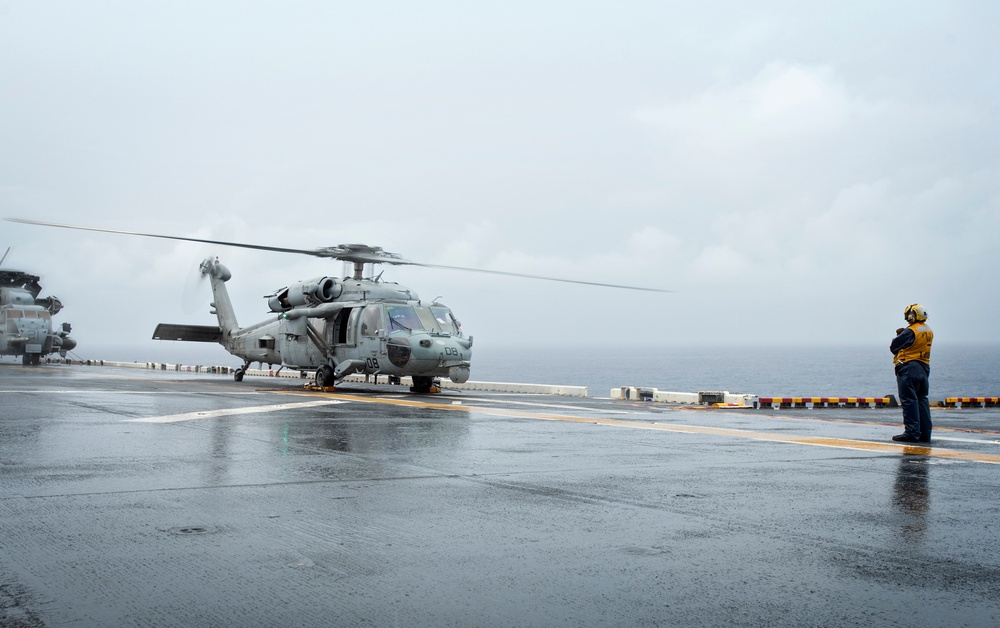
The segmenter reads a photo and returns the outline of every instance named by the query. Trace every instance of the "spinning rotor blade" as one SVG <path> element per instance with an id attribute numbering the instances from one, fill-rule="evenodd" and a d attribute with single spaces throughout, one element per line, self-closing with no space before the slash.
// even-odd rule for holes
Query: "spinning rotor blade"
<path id="1" fill-rule="evenodd" d="M 401 262 L 402 264 L 433 268 L 474 272 L 516 277 L 559 282 L 595 286 L 664 293 L 671 293 L 675 291 L 664 289 L 587 281 L 543 276 L 512 272 L 441 265 L 412 262 Z"/>
<path id="2" fill-rule="evenodd" d="M 276 252 L 300 254 L 338 259 L 358 263 L 383 263 L 397 265 L 406 265 L 481 273 L 575 284 L 663 293 L 670 293 L 674 291 L 656 288 L 597 282 L 559 278 L 512 272 L 422 263 L 409 261 L 396 254 L 384 251 L 379 247 L 374 247 L 361 244 L 345 244 L 337 246 L 308 250 L 185 237 L 69 225 L 16 218 L 6 218 L 5 220 L 19 223 L 79 230 L 185 241 Z"/>
<path id="3" fill-rule="evenodd" d="M 236 247 L 279 252 L 315 255 L 314 251 L 240 243 L 185 237 L 142 233 L 108 229 L 60 224 L 25 219 L 7 218 L 5 220 L 19 223 L 61 228 L 118 234 L 157 238 L 186 241 Z"/>

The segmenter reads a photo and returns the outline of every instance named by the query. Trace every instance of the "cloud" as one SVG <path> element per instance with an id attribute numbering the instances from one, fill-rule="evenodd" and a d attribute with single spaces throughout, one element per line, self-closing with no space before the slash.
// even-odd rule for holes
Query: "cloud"
<path id="1" fill-rule="evenodd" d="M 716 279 L 728 281 L 735 281 L 745 278 L 749 273 L 751 266 L 750 260 L 742 253 L 725 244 L 713 244 L 704 248 L 700 253 L 687 267 L 694 279 Z"/>
<path id="2" fill-rule="evenodd" d="M 873 86 L 850 82 L 835 66 L 772 61 L 744 81 L 729 77 L 703 91 L 659 105 L 639 107 L 634 117 L 649 129 L 662 149 L 660 165 L 667 196 L 684 200 L 669 216 L 685 233 L 713 240 L 688 249 L 692 260 L 684 266 L 693 285 L 700 278 L 748 279 L 766 287 L 805 283 L 870 290 L 899 278 L 900 268 L 913 261 L 926 265 L 934 276 L 954 276 L 973 256 L 987 256 L 982 228 L 1000 228 L 1000 213 L 988 219 L 986 207 L 995 207 L 1000 185 L 983 173 L 996 171 L 997 163 L 985 167 L 978 151 L 984 137 L 996 137 L 996 128 L 979 102 L 954 99 L 906 100 L 901 94 L 882 90 L 877 98 L 865 95 Z"/>
<path id="3" fill-rule="evenodd" d="M 812 67 L 778 61 L 769 64 L 750 80 L 730 87 L 716 86 L 688 101 L 640 109 L 635 113 L 638 119 L 687 144 L 715 149 L 759 146 L 768 142 L 793 140 L 800 142 L 819 137 L 827 137 L 845 128 L 854 116 L 869 115 L 879 108 L 850 96 L 844 84 L 837 79 L 832 69 L 826 66 Z"/>
<path id="4" fill-rule="evenodd" d="M 385 267 L 385 276 L 429 297 L 443 294 L 479 341 L 615 342 L 617 332 L 639 343 L 813 339 L 816 295 L 835 294 L 843 322 L 828 334 L 861 338 L 885 309 L 895 327 L 900 305 L 937 294 L 970 323 L 963 328 L 1000 338 L 984 316 L 1000 307 L 991 274 L 1000 262 L 993 235 L 1000 229 L 1000 140 L 990 73 L 998 60 L 989 18 L 981 9 L 909 11 L 906 4 L 851 3 L 805 8 L 796 3 L 663 6 L 640 2 L 567 12 L 564 6 L 510 10 L 394 7 L 390 12 L 340 4 L 275 12 L 264 6 L 221 3 L 198 21 L 185 6 L 114 14 L 68 3 L 56 14 L 22 2 L 0 21 L 11 63 L 0 66 L 7 106 L 0 122 L 0 215 L 308 249 L 348 242 L 371 243 L 418 262 L 675 289 L 664 297 L 414 267 Z M 189 317 L 180 305 L 190 267 L 204 256 L 219 255 L 234 273 L 229 286 L 242 323 L 265 318 L 264 294 L 296 280 L 350 272 L 340 263 L 314 258 L 0 223 L 14 262 L 44 274 L 44 285 L 61 296 L 86 348 L 102 337 L 147 339 L 156 321 L 211 323 L 205 307 Z M 734 319 L 733 298 L 754 299 Z"/>

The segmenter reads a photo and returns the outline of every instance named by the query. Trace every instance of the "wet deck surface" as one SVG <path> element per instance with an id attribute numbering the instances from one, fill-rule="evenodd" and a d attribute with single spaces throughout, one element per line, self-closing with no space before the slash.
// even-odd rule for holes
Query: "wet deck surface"
<path id="1" fill-rule="evenodd" d="M 1000 409 L 936 410 L 932 447 L 905 447 L 888 440 L 900 430 L 898 409 L 762 410 L 693 410 L 636 402 L 450 391 L 434 396 L 411 396 L 402 387 L 348 385 L 331 394 L 307 393 L 296 380 L 247 380 L 238 384 L 225 376 L 59 365 L 29 368 L 0 363 L 0 625 L 7 626 L 418 626 L 595 626 L 694 625 L 789 626 L 816 625 L 983 626 L 1000 624 Z"/>

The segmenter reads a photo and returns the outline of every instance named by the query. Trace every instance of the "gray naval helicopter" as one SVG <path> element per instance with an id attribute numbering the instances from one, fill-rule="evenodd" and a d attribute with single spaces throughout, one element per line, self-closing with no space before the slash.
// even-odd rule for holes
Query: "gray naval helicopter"
<path id="1" fill-rule="evenodd" d="M 70 323 L 63 323 L 58 331 L 54 330 L 52 317 L 63 308 L 61 301 L 56 296 L 38 297 L 43 289 L 39 283 L 40 277 L 23 271 L 0 268 L 0 356 L 21 356 L 24 365 L 38 365 L 44 355 L 58 353 L 63 357 L 76 346 L 76 341 L 69 336 L 71 329 Z M 1 266 L 10 252 L 10 247 L 0 259 Z"/>
<path id="2" fill-rule="evenodd" d="M 364 277 L 365 265 L 388 264 L 459 270 L 579 284 L 658 292 L 669 290 L 545 277 L 517 273 L 412 262 L 374 246 L 351 244 L 307 250 L 57 224 L 8 217 L 9 221 L 53 227 L 177 240 L 336 259 L 353 264 L 353 275 L 342 278 L 323 276 L 293 283 L 265 297 L 273 316 L 261 322 L 240 328 L 225 284 L 233 275 L 216 257 L 203 260 L 198 271 L 210 280 L 213 296 L 212 311 L 217 317 L 218 325 L 158 324 L 153 339 L 218 343 L 245 362 L 233 374 L 239 382 L 253 362 L 315 372 L 315 384 L 326 389 L 351 374 L 384 375 L 396 384 L 403 376 L 411 377 L 413 393 L 439 392 L 437 380 L 446 377 L 456 383 L 465 383 L 470 378 L 472 337 L 465 337 L 458 320 L 447 306 L 435 300 L 427 302 L 407 287 L 382 280 L 381 275 Z"/>

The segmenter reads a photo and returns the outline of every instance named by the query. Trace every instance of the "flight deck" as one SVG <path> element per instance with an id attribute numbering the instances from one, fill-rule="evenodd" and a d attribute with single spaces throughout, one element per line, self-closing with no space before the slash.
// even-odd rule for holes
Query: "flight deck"
<path id="1" fill-rule="evenodd" d="M 309 390 L 299 379 L 261 378 L 238 381 L 220 374 L 57 364 L 32 366 L 0 362 L 0 626 L 730 626 L 979 626 L 1000 624 L 1000 408 L 934 408 L 935 437 L 928 447 L 891 442 L 901 428 L 899 408 L 717 407 L 620 399 L 445 389 L 436 394 L 412 394 L 405 385 L 347 383 L 332 391 Z"/>

